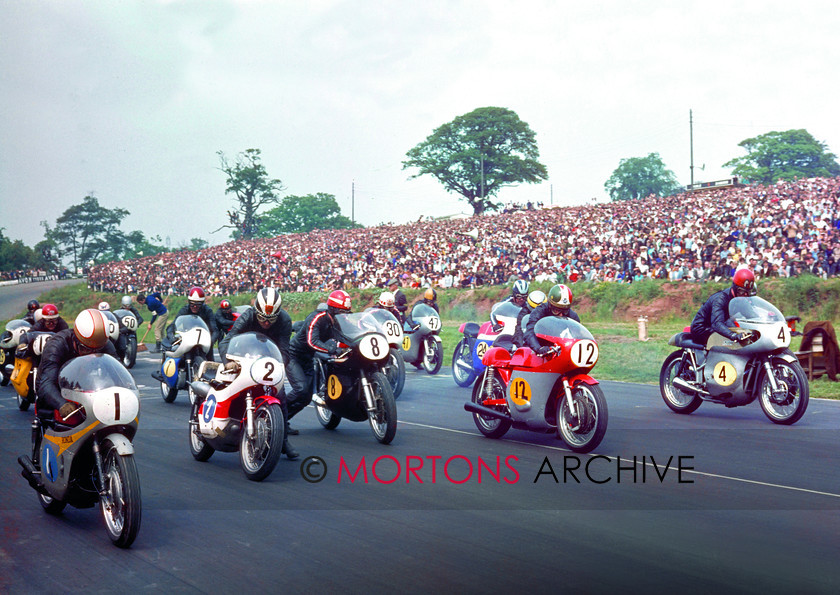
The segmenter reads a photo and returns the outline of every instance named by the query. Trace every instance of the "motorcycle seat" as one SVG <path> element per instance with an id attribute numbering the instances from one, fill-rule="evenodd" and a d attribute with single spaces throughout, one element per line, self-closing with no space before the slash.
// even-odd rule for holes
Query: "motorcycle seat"
<path id="1" fill-rule="evenodd" d="M 695 342 L 691 338 L 690 333 L 684 332 L 677 334 L 674 341 L 675 346 L 682 348 L 693 349 L 705 350 L 705 346 Z"/>
<path id="2" fill-rule="evenodd" d="M 482 359 L 483 363 L 488 366 L 506 366 L 510 361 L 511 357 L 509 352 L 507 349 L 500 347 L 491 347 L 484 355 Z"/>
<path id="3" fill-rule="evenodd" d="M 202 381 L 193 381 L 190 385 L 192 389 L 196 394 L 199 398 L 203 399 L 207 397 L 211 389 L 211 387 L 209 383 Z"/>
<path id="4" fill-rule="evenodd" d="M 466 324 L 464 327 L 464 335 L 469 338 L 477 338 L 480 328 L 479 324 L 471 322 Z"/>

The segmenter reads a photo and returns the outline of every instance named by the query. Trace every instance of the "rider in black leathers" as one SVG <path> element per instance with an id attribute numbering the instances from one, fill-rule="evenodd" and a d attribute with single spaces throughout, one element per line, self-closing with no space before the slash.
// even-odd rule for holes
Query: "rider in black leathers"
<path id="1" fill-rule="evenodd" d="M 570 308 L 573 300 L 571 291 L 566 285 L 555 285 L 550 289 L 547 300 L 536 308 L 530 315 L 524 337 L 526 343 L 535 353 L 542 355 L 550 351 L 552 347 L 542 345 L 536 335 L 534 329 L 538 321 L 544 317 L 549 316 L 567 317 L 580 323 L 579 315 Z"/>
<path id="2" fill-rule="evenodd" d="M 230 331 L 236 319 L 233 314 L 230 302 L 224 298 L 220 303 L 219 309 L 215 312 L 214 316 L 219 334 L 219 343 L 223 339 L 226 334 Z"/>
<path id="3" fill-rule="evenodd" d="M 205 302 L 205 294 L 203 288 L 199 287 L 194 287 L 189 290 L 188 297 L 188 304 L 182 307 L 175 316 L 172 322 L 167 329 L 167 341 L 170 347 L 175 338 L 175 322 L 180 316 L 189 315 L 197 315 L 206 323 L 211 333 L 211 346 L 208 353 L 207 359 L 212 362 L 214 358 L 213 344 L 217 341 L 219 334 L 213 310 Z"/>
<path id="4" fill-rule="evenodd" d="M 728 310 L 729 302 L 735 297 L 743 297 L 755 294 L 755 276 L 749 269 L 744 268 L 736 271 L 734 275 L 731 287 L 712 294 L 699 310 L 692 321 L 690 328 L 691 340 L 704 346 L 711 335 L 717 333 L 733 341 L 740 339 L 742 335 L 749 334 L 749 331 L 737 332 L 732 331 L 726 326 L 726 322 L 729 317 Z"/>

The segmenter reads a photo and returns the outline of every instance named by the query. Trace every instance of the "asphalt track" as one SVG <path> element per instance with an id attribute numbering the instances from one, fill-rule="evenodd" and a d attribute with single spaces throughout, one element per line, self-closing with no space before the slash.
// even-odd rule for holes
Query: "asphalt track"
<path id="1" fill-rule="evenodd" d="M 791 428 L 769 423 L 757 404 L 732 410 L 706 403 L 690 417 L 671 414 L 653 386 L 604 382 L 610 417 L 606 438 L 590 456 L 573 454 L 552 436 L 512 430 L 500 441 L 483 438 L 462 406 L 470 391 L 456 387 L 446 367 L 436 377 L 410 369 L 403 394 L 397 402 L 400 425 L 392 445 L 376 443 L 367 424 L 343 421 L 334 432 L 322 429 L 310 407 L 292 420 L 301 433 L 292 440 L 302 456 L 298 461 L 281 460 L 273 474 L 261 484 L 246 480 L 236 454 L 217 453 L 204 464 L 192 459 L 187 442 L 188 399 L 182 392 L 173 404 L 164 403 L 150 373 L 160 359 L 145 351 L 132 371 L 141 390 L 141 421 L 135 444 L 142 489 L 143 519 L 138 538 L 128 551 L 110 544 L 97 509 L 67 509 L 58 518 L 45 514 L 18 469 L 17 456 L 28 451 L 30 414 L 17 411 L 11 386 L 0 388 L 0 593 L 85 591 L 120 592 L 329 592 L 557 592 L 580 591 L 781 592 L 840 592 L 840 440 L 840 402 L 813 399 L 803 419 Z M 301 474 L 324 472 L 322 463 L 301 464 L 307 456 L 319 456 L 327 466 L 323 481 L 309 484 Z"/>

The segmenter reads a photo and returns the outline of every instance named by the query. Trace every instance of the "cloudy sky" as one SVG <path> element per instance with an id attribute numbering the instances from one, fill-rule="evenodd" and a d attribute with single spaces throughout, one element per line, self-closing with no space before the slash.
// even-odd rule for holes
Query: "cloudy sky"
<path id="1" fill-rule="evenodd" d="M 229 230 L 209 233 L 223 224 L 234 200 L 226 195 L 217 150 L 231 157 L 248 148 L 260 148 L 269 176 L 283 180 L 286 194 L 330 193 L 336 196 L 343 213 L 366 225 L 414 220 L 423 215 L 447 215 L 472 210 L 431 179 L 411 179 L 401 164 L 406 152 L 442 124 L 481 106 L 501 106 L 515 111 L 535 132 L 549 181 L 502 190 L 499 200 L 566 205 L 606 199 L 604 184 L 622 159 L 658 152 L 683 185 L 690 181 L 689 110 L 693 110 L 695 181 L 716 180 L 731 174 L 721 164 L 744 153 L 738 142 L 769 131 L 804 128 L 840 155 L 840 118 L 837 114 L 840 13 L 830 1 L 554 1 L 268 1 L 0 0 L 0 224 L 6 235 L 32 246 L 43 238 L 40 220 L 53 224 L 63 211 L 92 192 L 103 206 L 131 211 L 122 228 L 168 238 L 173 247 L 199 237 L 213 244 L 229 241 Z"/>

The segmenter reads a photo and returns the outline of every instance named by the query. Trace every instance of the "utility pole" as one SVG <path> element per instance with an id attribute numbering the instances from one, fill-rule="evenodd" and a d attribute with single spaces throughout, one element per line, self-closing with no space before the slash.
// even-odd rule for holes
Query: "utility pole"
<path id="1" fill-rule="evenodd" d="M 355 182 L 353 179 L 351 186 L 351 221 L 355 224 L 354 209 L 355 186 Z"/>
<path id="2" fill-rule="evenodd" d="M 550 205 L 553 206 L 553 184 L 551 184 L 550 187 Z"/>
<path id="3" fill-rule="evenodd" d="M 482 152 L 481 159 L 481 194 L 482 204 L 484 200 L 484 157 Z"/>
<path id="4" fill-rule="evenodd" d="M 693 113 L 690 108 L 690 183 L 693 187 L 694 181 L 694 176 L 693 153 Z"/>

